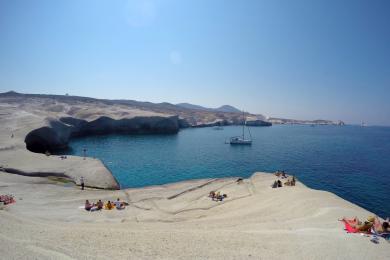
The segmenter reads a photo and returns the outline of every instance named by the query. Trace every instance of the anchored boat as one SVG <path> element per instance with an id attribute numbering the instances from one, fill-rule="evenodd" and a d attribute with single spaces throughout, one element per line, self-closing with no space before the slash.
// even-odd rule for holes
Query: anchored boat
<path id="1" fill-rule="evenodd" d="M 243 111 L 243 116 L 242 131 L 242 135 L 240 136 L 231 137 L 230 140 L 230 144 L 233 145 L 251 145 L 252 143 L 252 138 L 251 133 L 249 129 L 250 128 L 246 126 L 246 121 L 245 116 Z M 246 138 L 245 135 L 245 128 L 247 129 L 249 134 L 249 138 Z"/>

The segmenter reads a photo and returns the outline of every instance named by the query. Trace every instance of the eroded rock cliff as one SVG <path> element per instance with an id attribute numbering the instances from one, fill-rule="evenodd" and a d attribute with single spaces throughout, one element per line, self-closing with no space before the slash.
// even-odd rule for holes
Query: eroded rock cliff
<path id="1" fill-rule="evenodd" d="M 144 117 L 140 116 L 130 118 L 114 119 L 107 116 L 103 116 L 91 121 L 70 117 L 62 117 L 58 119 L 48 118 L 45 121 L 45 125 L 28 133 L 25 138 L 26 148 L 33 152 L 43 153 L 47 151 L 52 153 L 58 150 L 67 148 L 70 137 L 76 137 L 90 135 L 97 135 L 117 133 L 124 134 L 176 134 L 179 130 L 179 121 L 177 116 L 171 116 L 167 117 L 157 116 Z"/>

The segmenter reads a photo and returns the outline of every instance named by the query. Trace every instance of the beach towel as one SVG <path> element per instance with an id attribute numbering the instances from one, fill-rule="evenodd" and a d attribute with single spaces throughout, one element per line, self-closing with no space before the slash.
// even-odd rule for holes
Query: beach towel
<path id="1" fill-rule="evenodd" d="M 345 225 L 345 229 L 347 232 L 348 233 L 358 233 L 361 232 L 357 229 L 351 226 L 347 221 L 343 220 L 341 220 L 344 224 Z"/>
<path id="2" fill-rule="evenodd" d="M 8 195 L 0 195 L 0 201 L 4 203 L 4 205 L 6 205 L 11 204 L 16 202 L 14 198 L 12 196 Z"/>
<path id="3" fill-rule="evenodd" d="M 371 232 L 372 234 L 377 236 L 380 237 L 384 238 L 386 240 L 390 240 L 390 232 L 386 232 L 380 233 L 375 230 L 375 228 L 371 228 Z"/>

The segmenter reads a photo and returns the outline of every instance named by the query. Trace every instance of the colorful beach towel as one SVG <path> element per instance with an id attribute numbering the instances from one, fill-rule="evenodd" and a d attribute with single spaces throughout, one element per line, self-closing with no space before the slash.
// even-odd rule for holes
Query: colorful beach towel
<path id="1" fill-rule="evenodd" d="M 388 232 L 381 233 L 376 231 L 375 228 L 372 228 L 371 231 L 371 233 L 379 237 L 381 237 L 385 239 L 386 240 L 390 240 L 390 233 Z"/>
<path id="2" fill-rule="evenodd" d="M 0 195 L 0 202 L 3 202 L 5 206 L 6 205 L 11 204 L 16 202 L 14 198 L 12 197 L 14 196 L 8 195 Z"/>
<path id="3" fill-rule="evenodd" d="M 357 229 L 351 226 L 347 221 L 343 220 L 341 220 L 344 224 L 345 225 L 345 229 L 347 232 L 348 233 L 359 233 L 361 232 Z"/>

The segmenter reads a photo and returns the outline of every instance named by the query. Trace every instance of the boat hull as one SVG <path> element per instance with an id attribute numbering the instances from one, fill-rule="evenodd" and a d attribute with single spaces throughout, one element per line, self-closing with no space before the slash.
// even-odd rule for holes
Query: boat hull
<path id="1" fill-rule="evenodd" d="M 230 142 L 230 145 L 252 145 L 252 142 Z"/>
<path id="2" fill-rule="evenodd" d="M 230 144 L 233 145 L 250 145 L 252 144 L 252 140 L 245 139 L 239 138 L 233 138 L 231 139 L 230 140 Z"/>

